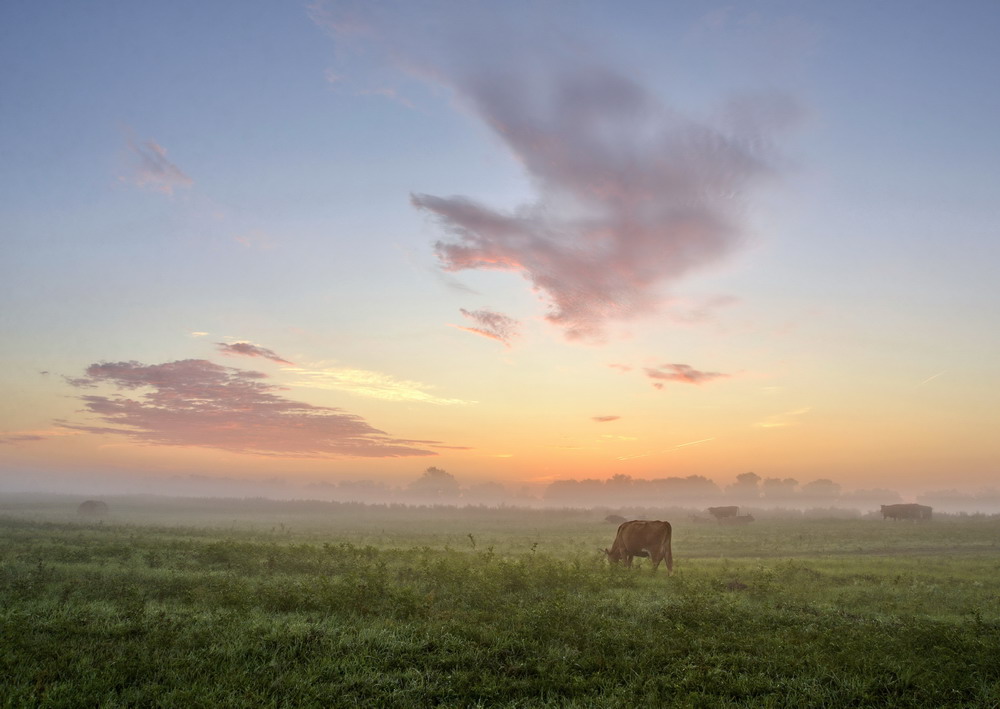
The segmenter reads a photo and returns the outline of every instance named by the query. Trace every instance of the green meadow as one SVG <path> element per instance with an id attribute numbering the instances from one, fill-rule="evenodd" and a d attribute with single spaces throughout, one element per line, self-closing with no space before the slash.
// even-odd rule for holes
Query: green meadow
<path id="1" fill-rule="evenodd" d="M 112 514 L 97 520 L 79 518 L 74 498 L 0 496 L 0 705 L 8 707 L 291 707 L 601 707 L 680 706 L 687 707 L 1000 706 L 1000 518 L 990 517 L 939 518 L 924 524 L 866 519 L 763 519 L 739 528 L 694 522 L 686 511 L 644 513 L 673 522 L 675 573 L 654 572 L 640 559 L 634 569 L 609 567 L 600 549 L 611 544 L 616 527 L 602 520 L 607 511 L 413 507 L 304 502 L 107 498 Z"/>

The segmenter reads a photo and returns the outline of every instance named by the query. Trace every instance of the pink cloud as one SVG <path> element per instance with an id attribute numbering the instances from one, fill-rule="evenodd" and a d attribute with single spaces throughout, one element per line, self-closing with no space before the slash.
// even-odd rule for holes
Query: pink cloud
<path id="1" fill-rule="evenodd" d="M 503 3 L 431 2 L 423 3 L 316 3 L 310 15 L 336 38 L 338 49 L 354 48 L 368 58 L 377 57 L 414 80 L 446 86 L 461 105 L 492 130 L 529 177 L 536 193 L 524 205 L 493 207 L 469 197 L 413 193 L 410 202 L 437 222 L 445 235 L 434 246 L 443 271 L 500 270 L 520 274 L 548 305 L 546 319 L 571 339 L 600 339 L 608 324 L 657 311 L 669 287 L 696 270 L 718 262 L 741 246 L 744 194 L 777 170 L 773 136 L 796 121 L 801 110 L 791 98 L 773 94 L 727 100 L 711 119 L 689 118 L 632 78 L 643 72 L 612 66 L 603 53 L 572 34 L 572 23 L 544 8 L 528 13 L 511 12 Z"/>
<path id="2" fill-rule="evenodd" d="M 592 420 L 599 423 L 612 422 L 620 419 L 622 417 L 615 415 L 607 415 L 605 416 L 596 416 L 592 417 Z"/>
<path id="3" fill-rule="evenodd" d="M 682 324 L 700 324 L 716 320 L 719 311 L 739 303 L 741 299 L 727 295 L 718 295 L 699 300 L 683 300 L 679 299 L 671 302 L 667 315 L 675 322 Z"/>
<path id="4" fill-rule="evenodd" d="M 509 348 L 511 339 L 518 335 L 518 321 L 503 314 L 486 309 L 474 311 L 469 311 L 463 308 L 459 311 L 466 317 L 477 323 L 480 327 L 454 326 L 459 329 L 501 342 Z"/>
<path id="5" fill-rule="evenodd" d="M 413 205 L 432 214 L 448 236 L 434 245 L 444 270 L 502 270 L 520 273 L 549 303 L 548 321 L 562 328 L 569 339 L 599 337 L 606 324 L 654 311 L 662 299 L 662 288 L 697 269 L 718 261 L 740 246 L 740 227 L 734 205 L 745 188 L 770 171 L 765 156 L 750 139 L 673 115 L 641 87 L 614 72 L 590 69 L 548 75 L 545 99 L 533 104 L 527 78 L 507 74 L 494 81 L 475 81 L 465 87 L 481 116 L 508 146 L 539 188 L 537 200 L 512 212 L 494 209 L 466 197 L 411 196 Z"/>
<path id="6" fill-rule="evenodd" d="M 617 369 L 623 372 L 628 372 L 632 371 L 633 367 L 623 364 L 613 363 L 608 365 L 609 368 Z"/>
<path id="7" fill-rule="evenodd" d="M 664 364 L 657 368 L 645 368 L 646 375 L 651 379 L 655 380 L 653 386 L 658 389 L 662 389 L 665 382 L 675 382 L 699 385 L 716 379 L 729 377 L 729 375 L 716 372 L 705 372 L 697 370 L 686 364 Z"/>
<path id="8" fill-rule="evenodd" d="M 34 434 L 14 434 L 10 435 L 0 435 L 0 445 L 10 445 L 22 442 L 31 442 L 45 440 L 47 439 L 43 436 Z"/>
<path id="9" fill-rule="evenodd" d="M 179 168 L 167 158 L 167 150 L 154 141 L 148 140 L 138 143 L 130 136 L 127 140 L 128 148 L 134 158 L 133 175 L 132 179 L 137 186 L 152 189 L 171 196 L 176 188 L 188 188 L 195 182 Z"/>
<path id="10" fill-rule="evenodd" d="M 269 349 L 246 342 L 226 343 L 218 342 L 216 344 L 220 352 L 232 356 L 260 357 L 266 359 L 282 364 L 292 365 L 294 363 L 282 358 L 273 351 Z"/>
<path id="11" fill-rule="evenodd" d="M 221 366 L 204 360 L 184 360 L 155 365 L 127 362 L 92 364 L 86 371 L 86 376 L 68 381 L 75 386 L 93 388 L 107 384 L 123 392 L 111 396 L 81 395 L 86 410 L 106 425 L 93 426 L 62 423 L 63 427 L 91 433 L 123 435 L 143 443 L 155 445 L 199 446 L 250 454 L 298 457 L 392 457 L 437 455 L 419 446 L 434 446 L 437 442 L 393 438 L 368 424 L 363 418 L 338 409 L 293 401 L 274 393 L 281 388 L 267 382 L 263 373 Z"/>

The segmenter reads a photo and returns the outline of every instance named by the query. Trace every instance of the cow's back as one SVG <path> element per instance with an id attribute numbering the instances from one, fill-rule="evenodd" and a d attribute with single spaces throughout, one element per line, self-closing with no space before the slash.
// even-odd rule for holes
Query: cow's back
<path id="1" fill-rule="evenodd" d="M 629 551 L 658 548 L 665 543 L 669 543 L 672 531 L 670 523 L 665 521 L 635 520 L 621 524 L 617 533 L 622 541 L 625 548 Z"/>

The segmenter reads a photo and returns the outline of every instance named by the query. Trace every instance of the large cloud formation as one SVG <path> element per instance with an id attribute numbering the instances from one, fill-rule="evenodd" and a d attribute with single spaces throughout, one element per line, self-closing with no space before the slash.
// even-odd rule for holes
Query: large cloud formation
<path id="1" fill-rule="evenodd" d="M 140 442 L 158 445 L 201 446 L 243 453 L 297 457 L 392 457 L 437 455 L 419 445 L 435 447 L 435 442 L 392 438 L 357 416 L 338 409 L 293 401 L 276 394 L 280 387 L 266 382 L 264 373 L 217 365 L 205 360 L 189 359 L 154 365 L 126 362 L 92 364 L 84 377 L 68 380 L 75 386 L 89 389 L 108 384 L 123 392 L 111 396 L 81 395 L 86 411 L 101 419 L 106 426 L 90 426 L 62 423 L 64 427 L 91 433 L 124 435 Z"/>
<path id="2" fill-rule="evenodd" d="M 496 7 L 433 2 L 415 21 L 422 32 L 400 30 L 401 6 L 366 12 L 366 5 L 327 4 L 317 18 L 341 41 L 382 45 L 395 63 L 413 75 L 445 85 L 495 133 L 525 170 L 537 190 L 534 201 L 511 210 L 493 208 L 467 196 L 411 195 L 413 205 L 433 215 L 448 236 L 434 245 L 444 270 L 493 269 L 520 273 L 549 305 L 548 320 L 562 329 L 569 339 L 599 339 L 607 323 L 654 311 L 664 297 L 664 289 L 678 279 L 731 253 L 741 241 L 740 199 L 747 189 L 773 170 L 772 133 L 796 117 L 796 105 L 787 97 L 765 96 L 729 102 L 716 120 L 694 120 L 665 105 L 654 93 L 619 70 L 556 33 L 520 26 Z"/>

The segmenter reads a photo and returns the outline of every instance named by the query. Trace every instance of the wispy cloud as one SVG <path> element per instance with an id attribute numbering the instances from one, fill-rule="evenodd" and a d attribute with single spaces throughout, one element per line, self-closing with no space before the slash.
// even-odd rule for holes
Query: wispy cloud
<path id="1" fill-rule="evenodd" d="M 716 320 L 718 311 L 724 308 L 729 307 L 739 302 L 737 297 L 725 295 L 717 295 L 698 300 L 686 299 L 677 299 L 671 302 L 665 312 L 671 320 L 680 324 L 694 325 Z"/>
<path id="2" fill-rule="evenodd" d="M 33 442 L 74 435 L 78 435 L 77 433 L 61 429 L 48 429 L 44 430 L 36 430 L 18 431 L 0 432 L 0 445 L 7 445 L 26 442 Z"/>
<path id="3" fill-rule="evenodd" d="M 444 270 L 489 269 L 518 273 L 548 302 L 547 320 L 562 329 L 569 339 L 600 339 L 608 323 L 654 312 L 661 304 L 665 289 L 696 269 L 715 263 L 739 247 L 743 230 L 741 202 L 748 190 L 777 170 L 773 136 L 797 119 L 799 108 L 791 98 L 772 94 L 726 100 L 711 118 L 687 116 L 633 78 L 638 72 L 615 65 L 578 38 L 540 30 L 546 23 L 523 20 L 503 6 L 440 1 L 411 8 L 404 4 L 322 4 L 314 19 L 333 33 L 342 47 L 357 43 L 380 48 L 387 61 L 418 79 L 446 86 L 504 143 L 538 190 L 528 203 L 513 207 L 491 207 L 471 197 L 413 193 L 412 204 L 435 218 L 446 235 L 434 247 Z"/>
<path id="4" fill-rule="evenodd" d="M 943 375 L 947 372 L 947 370 L 943 370 L 931 376 L 930 376 L 919 382 L 916 386 L 919 387 L 925 385 L 930 382 Z"/>
<path id="5" fill-rule="evenodd" d="M 615 421 L 620 419 L 621 417 L 617 415 L 606 415 L 602 416 L 596 416 L 592 417 L 592 420 L 599 423 L 603 423 Z"/>
<path id="6" fill-rule="evenodd" d="M 711 438 L 701 439 L 684 443 L 678 444 L 669 448 L 659 451 L 643 453 L 618 457 L 616 460 L 623 461 L 646 457 L 653 455 L 667 453 L 683 448 L 710 442 L 716 440 L 712 436 Z"/>
<path id="7" fill-rule="evenodd" d="M 175 189 L 187 188 L 194 184 L 193 180 L 167 158 L 167 150 L 152 140 L 138 142 L 131 136 L 127 136 L 127 146 L 132 156 L 132 170 L 131 181 L 139 187 L 151 189 L 165 194 L 172 195 Z"/>
<path id="8" fill-rule="evenodd" d="M 274 248 L 274 244 L 271 238 L 264 232 L 260 230 L 254 229 L 232 237 L 233 241 L 248 249 L 263 251 L 267 251 Z"/>
<path id="9" fill-rule="evenodd" d="M 399 95 L 398 91 L 394 88 L 390 87 L 380 87 L 373 89 L 367 89 L 359 91 L 359 95 L 370 96 L 376 96 L 385 98 L 398 103 L 408 108 L 413 109 L 414 107 L 413 103 L 407 99 Z"/>
<path id="10" fill-rule="evenodd" d="M 757 427 L 764 428 L 775 428 L 791 426 L 797 424 L 800 417 L 811 411 L 811 407 L 805 407 L 793 410 L 770 416 L 756 424 Z"/>
<path id="11" fill-rule="evenodd" d="M 454 398 L 439 397 L 429 392 L 430 386 L 419 382 L 396 379 L 390 375 L 371 371 L 345 367 L 314 369 L 292 367 L 284 370 L 298 378 L 289 383 L 292 386 L 343 391 L 359 396 L 391 401 L 416 402 L 440 405 L 459 405 L 470 404 L 475 402 Z"/>
<path id="12" fill-rule="evenodd" d="M 486 309 L 474 311 L 469 311 L 463 308 L 459 310 L 464 316 L 477 323 L 479 327 L 473 327 L 454 325 L 453 327 L 491 339 L 498 341 L 509 347 L 511 340 L 518 335 L 519 325 L 518 321 L 506 315 Z"/>
<path id="13" fill-rule="evenodd" d="M 236 356 L 257 357 L 267 359 L 281 364 L 292 365 L 295 364 L 281 357 L 271 350 L 245 341 L 239 341 L 234 343 L 228 343 L 218 342 L 216 345 L 221 353 L 231 356 Z"/>
<path id="14" fill-rule="evenodd" d="M 295 457 L 392 457 L 437 455 L 428 448 L 437 442 L 392 438 L 358 416 L 333 408 L 293 401 L 277 394 L 281 387 L 267 383 L 264 373 L 220 366 L 205 360 L 184 360 L 155 365 L 127 362 L 91 364 L 84 377 L 69 380 L 74 386 L 92 389 L 107 385 L 123 393 L 79 396 L 87 411 L 105 425 L 60 424 L 65 428 L 89 433 L 121 435 L 146 444 L 209 447 L 241 453 Z"/>
<path id="15" fill-rule="evenodd" d="M 665 364 L 655 368 L 645 368 L 646 376 L 653 380 L 653 386 L 661 390 L 666 382 L 685 383 L 699 385 L 716 379 L 729 377 L 729 375 L 716 372 L 706 372 L 697 370 L 686 364 Z"/>
<path id="16" fill-rule="evenodd" d="M 45 440 L 45 436 L 34 434 L 22 433 L 4 434 L 0 433 L 0 445 L 6 445 L 24 442 L 31 442 Z"/>

